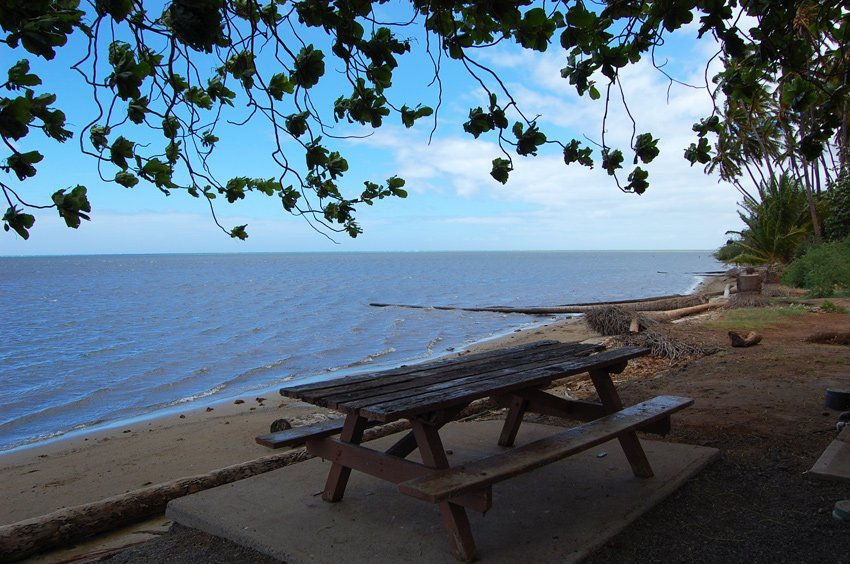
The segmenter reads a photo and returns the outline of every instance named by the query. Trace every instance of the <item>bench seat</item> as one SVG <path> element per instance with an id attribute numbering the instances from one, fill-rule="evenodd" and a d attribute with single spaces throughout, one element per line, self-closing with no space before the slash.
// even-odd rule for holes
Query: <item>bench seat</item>
<path id="1" fill-rule="evenodd" d="M 338 434 L 342 431 L 345 418 L 336 418 L 308 425 L 294 427 L 286 430 L 262 435 L 255 437 L 255 441 L 259 444 L 273 449 L 291 446 L 297 446 L 305 444 L 308 439 L 323 438 Z M 370 423 L 367 427 L 376 426 L 378 422 Z"/>
<path id="2" fill-rule="evenodd" d="M 434 503 L 449 501 L 454 497 L 478 490 L 593 447 L 626 433 L 667 417 L 671 414 L 693 404 L 693 399 L 673 396 L 659 396 L 652 399 L 537 441 L 473 462 L 403 482 L 398 485 L 399 491 L 415 498 Z"/>

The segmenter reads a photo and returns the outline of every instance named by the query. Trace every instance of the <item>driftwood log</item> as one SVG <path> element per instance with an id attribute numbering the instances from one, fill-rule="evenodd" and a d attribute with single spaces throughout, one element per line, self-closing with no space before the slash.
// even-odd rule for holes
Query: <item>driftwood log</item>
<path id="1" fill-rule="evenodd" d="M 373 303 L 368 304 L 374 307 L 395 307 L 417 309 L 452 310 L 474 312 L 488 312 L 539 315 L 564 314 L 584 314 L 591 310 L 609 306 L 617 306 L 625 309 L 645 311 L 659 311 L 677 309 L 702 304 L 707 301 L 707 295 L 677 295 L 679 294 L 634 300 L 592 303 L 571 304 L 555 306 L 539 307 L 522 307 L 500 306 L 474 307 L 450 306 L 429 306 L 405 304 Z"/>
<path id="2" fill-rule="evenodd" d="M 665 311 L 641 312 L 645 315 L 658 321 L 672 321 L 680 318 L 705 312 L 714 309 L 724 307 L 724 302 L 717 302 L 713 303 L 708 303 Z"/>
<path id="3" fill-rule="evenodd" d="M 748 347 L 753 346 L 761 342 L 762 338 L 761 334 L 751 330 L 747 335 L 743 336 L 735 331 L 729 331 L 728 334 L 732 347 Z"/>

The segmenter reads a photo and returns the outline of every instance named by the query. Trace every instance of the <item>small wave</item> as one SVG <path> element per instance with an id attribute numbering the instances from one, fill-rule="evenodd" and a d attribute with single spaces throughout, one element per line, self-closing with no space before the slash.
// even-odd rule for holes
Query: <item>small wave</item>
<path id="1" fill-rule="evenodd" d="M 328 369 L 323 372 L 330 373 L 350 369 L 369 364 L 382 357 L 387 356 L 396 352 L 396 348 L 392 347 L 376 353 L 370 354 L 356 361 Z"/>
<path id="2" fill-rule="evenodd" d="M 228 387 L 228 384 L 224 383 L 203 392 L 198 393 L 165 403 L 156 407 L 163 407 L 165 408 L 192 402 L 215 395 Z"/>
<path id="3" fill-rule="evenodd" d="M 426 349 L 429 354 L 433 353 L 434 347 L 436 346 L 444 340 L 444 338 L 441 334 L 431 339 L 427 344 Z"/>

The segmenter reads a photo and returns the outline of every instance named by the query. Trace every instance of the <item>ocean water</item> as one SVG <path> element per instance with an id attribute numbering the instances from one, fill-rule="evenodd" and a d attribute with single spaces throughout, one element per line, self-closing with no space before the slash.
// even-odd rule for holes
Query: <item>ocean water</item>
<path id="1" fill-rule="evenodd" d="M 0 258 L 0 451 L 127 419 L 226 400 L 242 394 L 267 391 L 293 380 L 331 378 L 362 370 L 433 358 L 447 351 L 520 328 L 548 321 L 548 317 L 437 310 L 369 307 L 369 302 L 469 306 L 538 306 L 644 297 L 690 291 L 699 280 L 695 273 L 721 268 L 708 251 L 667 252 L 354 253 L 199 255 L 154 255 Z"/>

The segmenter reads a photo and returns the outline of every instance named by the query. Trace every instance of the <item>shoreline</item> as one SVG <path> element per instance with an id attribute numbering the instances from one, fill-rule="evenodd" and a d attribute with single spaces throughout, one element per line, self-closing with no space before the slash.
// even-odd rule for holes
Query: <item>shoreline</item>
<path id="1" fill-rule="evenodd" d="M 6 502 L 0 512 L 0 525 L 5 525 L 174 479 L 196 475 L 272 454 L 276 452 L 256 444 L 253 439 L 257 435 L 267 433 L 272 421 L 286 417 L 295 427 L 338 416 L 336 412 L 280 397 L 275 386 L 273 391 L 247 395 L 159 415 L 143 416 L 135 420 L 114 423 L 102 428 L 76 432 L 47 441 L 24 446 L 0 453 L 0 479 L 5 484 Z M 487 350 L 544 339 L 581 341 L 600 337 L 585 325 L 580 315 L 554 321 L 550 318 L 534 326 L 491 337 L 464 347 L 463 351 L 448 351 L 448 355 Z M 693 292 L 705 291 L 718 281 L 703 277 Z"/>

